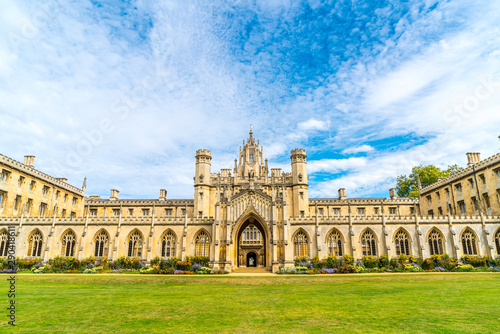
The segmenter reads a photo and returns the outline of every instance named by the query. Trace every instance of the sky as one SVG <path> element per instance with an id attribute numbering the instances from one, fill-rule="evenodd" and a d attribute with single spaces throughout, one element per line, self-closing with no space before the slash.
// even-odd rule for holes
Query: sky
<path id="1" fill-rule="evenodd" d="M 80 187 L 87 176 L 86 194 L 108 197 L 112 188 L 120 190 L 120 198 L 158 198 L 161 187 L 167 189 L 167 198 L 192 198 L 196 149 L 209 149 L 212 153 L 212 173 L 232 166 L 252 123 L 255 138 L 259 139 L 270 166 L 290 171 L 290 150 L 301 147 L 307 151 L 310 198 L 338 197 L 338 188 L 346 188 L 347 197 L 388 197 L 398 175 L 410 174 L 412 166 L 432 164 L 444 168 L 452 164 L 467 166 L 466 152 L 480 152 L 483 159 L 500 152 L 500 4 L 495 1 L 272 1 L 84 1 L 21 1 L 5 0 L 0 2 L 0 153 L 21 162 L 27 154 L 36 155 L 34 167 L 52 176 L 68 178 L 68 183 Z"/>

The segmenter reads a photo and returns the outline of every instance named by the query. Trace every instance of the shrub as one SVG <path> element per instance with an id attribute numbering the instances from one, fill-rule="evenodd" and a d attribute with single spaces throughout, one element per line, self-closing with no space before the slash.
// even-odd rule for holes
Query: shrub
<path id="1" fill-rule="evenodd" d="M 403 254 L 400 254 L 398 258 L 398 262 L 401 264 L 405 264 L 407 262 L 408 258 L 406 255 L 407 254 L 401 253 Z"/>
<path id="2" fill-rule="evenodd" d="M 210 259 L 206 256 L 187 256 L 186 259 L 187 262 L 193 263 L 197 263 L 202 265 L 203 266 L 208 266 L 209 260 Z"/>
<path id="3" fill-rule="evenodd" d="M 435 266 L 434 261 L 432 259 L 428 258 L 424 260 L 423 260 L 422 264 L 422 268 L 425 270 L 430 270 L 434 268 Z"/>
<path id="4" fill-rule="evenodd" d="M 407 272 L 418 272 L 423 270 L 416 264 L 414 263 L 404 264 L 404 270 Z"/>
<path id="5" fill-rule="evenodd" d="M 356 266 L 347 264 L 346 264 L 342 266 L 338 269 L 339 274 L 340 273 L 356 273 Z"/>
<path id="6" fill-rule="evenodd" d="M 210 274 L 212 272 L 211 268 L 207 267 L 201 267 L 201 269 L 200 267 L 196 273 L 199 274 Z"/>
<path id="7" fill-rule="evenodd" d="M 177 269 L 180 270 L 186 271 L 187 270 L 191 270 L 191 262 L 187 261 L 180 261 L 176 263 Z"/>
<path id="8" fill-rule="evenodd" d="M 381 254 L 378 259 L 378 266 L 379 268 L 383 267 L 387 267 L 389 264 L 389 260 L 387 255 L 385 254 Z"/>
<path id="9" fill-rule="evenodd" d="M 344 265 L 345 262 L 348 262 L 342 257 L 328 256 L 326 260 L 326 266 L 323 268 L 337 268 L 337 270 L 340 266 Z"/>
<path id="10" fill-rule="evenodd" d="M 294 261 L 295 265 L 295 266 L 299 266 L 301 262 L 309 262 L 309 258 L 307 257 L 296 257 Z"/>
<path id="11" fill-rule="evenodd" d="M 148 267 L 144 266 L 139 269 L 140 274 L 153 274 L 155 270 L 155 268 L 153 267 Z"/>
<path id="12" fill-rule="evenodd" d="M 371 255 L 367 256 L 363 256 L 362 260 L 364 267 L 369 268 L 373 268 L 377 267 L 378 263 L 378 260 Z"/>
<path id="13" fill-rule="evenodd" d="M 158 256 L 154 257 L 151 261 L 151 265 L 159 265 L 161 261 L 160 257 Z"/>
<path id="14" fill-rule="evenodd" d="M 492 262 L 488 256 L 479 256 L 465 255 L 461 257 L 461 261 L 465 264 L 470 264 L 474 267 L 485 267 L 489 265 L 491 261 Z"/>
<path id="15" fill-rule="evenodd" d="M 469 272 L 474 270 L 474 267 L 472 265 L 468 264 L 463 264 L 465 265 L 460 265 L 455 268 L 456 271 L 465 272 Z"/>
<path id="16" fill-rule="evenodd" d="M 97 272 L 93 269 L 85 269 L 83 273 L 87 273 L 92 274 Z"/>
<path id="17" fill-rule="evenodd" d="M 389 267 L 394 268 L 398 267 L 399 262 L 399 258 L 391 258 L 389 262 Z"/>
<path id="18" fill-rule="evenodd" d="M 348 254 L 344 254 L 343 258 L 346 263 L 350 265 L 353 265 L 354 263 L 354 257 Z"/>

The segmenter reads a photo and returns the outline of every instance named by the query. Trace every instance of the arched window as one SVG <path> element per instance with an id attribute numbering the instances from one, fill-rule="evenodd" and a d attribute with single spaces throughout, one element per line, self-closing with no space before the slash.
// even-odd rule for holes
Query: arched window
<path id="1" fill-rule="evenodd" d="M 461 238 L 463 249 L 464 254 L 471 255 L 477 255 L 477 247 L 476 238 L 473 232 L 468 228 L 462 233 L 462 238 Z"/>
<path id="2" fill-rule="evenodd" d="M 205 231 L 201 231 L 196 237 L 195 242 L 195 256 L 209 256 L 210 246 L 210 240 L 208 235 Z"/>
<path id="3" fill-rule="evenodd" d="M 108 233 L 104 230 L 100 230 L 102 231 L 96 235 L 95 240 L 95 257 L 101 257 L 106 256 L 108 255 L 109 243 L 109 237 Z"/>
<path id="4" fill-rule="evenodd" d="M 6 257 L 8 254 L 8 246 L 9 236 L 7 230 L 4 229 L 0 234 L 0 257 Z"/>
<path id="5" fill-rule="evenodd" d="M 168 258 L 173 257 L 175 256 L 176 250 L 176 238 L 173 232 L 169 231 L 163 235 L 162 242 L 162 257 Z"/>
<path id="6" fill-rule="evenodd" d="M 129 237 L 129 243 L 128 256 L 131 257 L 136 257 L 141 258 L 142 254 L 143 241 L 142 234 L 137 230 L 135 230 Z"/>
<path id="7" fill-rule="evenodd" d="M 498 229 L 495 235 L 495 243 L 497 251 L 497 255 L 500 255 L 500 229 Z"/>
<path id="8" fill-rule="evenodd" d="M 395 235 L 396 255 L 400 256 L 398 255 L 404 254 L 409 256 L 410 254 L 409 241 L 409 237 L 407 233 L 402 229 L 401 229 L 397 231 Z"/>
<path id="9" fill-rule="evenodd" d="M 362 234 L 361 239 L 362 252 L 363 256 L 367 256 L 371 255 L 373 256 L 377 256 L 376 251 L 375 237 L 373 233 L 369 230 L 367 230 Z"/>
<path id="10" fill-rule="evenodd" d="M 35 231 L 31 233 L 28 239 L 28 252 L 27 256 L 36 257 L 40 257 L 41 255 L 42 246 L 43 242 L 43 238 L 41 233 L 39 230 L 35 230 Z"/>
<path id="11" fill-rule="evenodd" d="M 258 245 L 262 244 L 261 232 L 260 231 L 254 224 L 250 224 L 245 228 L 241 234 L 240 244 L 244 245 Z"/>
<path id="12" fill-rule="evenodd" d="M 68 231 L 64 233 L 61 239 L 62 240 L 61 255 L 67 257 L 73 257 L 74 255 L 74 251 L 76 240 L 75 234 L 72 230 L 68 230 Z"/>
<path id="13" fill-rule="evenodd" d="M 301 230 L 295 234 L 294 239 L 294 257 L 307 257 L 309 256 L 308 251 L 308 238 L 305 232 Z"/>
<path id="14" fill-rule="evenodd" d="M 435 228 L 433 228 L 429 234 L 428 239 L 429 244 L 430 248 L 430 254 L 433 255 L 441 255 L 444 253 L 443 249 L 443 238 L 441 233 Z"/>
<path id="15" fill-rule="evenodd" d="M 342 238 L 341 234 L 338 230 L 335 229 L 328 235 L 327 239 L 328 249 L 328 255 L 331 256 L 343 256 L 342 242 Z"/>

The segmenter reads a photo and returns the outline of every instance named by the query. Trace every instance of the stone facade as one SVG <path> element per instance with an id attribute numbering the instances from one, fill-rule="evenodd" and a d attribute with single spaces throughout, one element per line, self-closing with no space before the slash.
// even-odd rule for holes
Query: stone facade
<path id="1" fill-rule="evenodd" d="M 237 267 L 256 266 L 277 270 L 280 265 L 292 266 L 296 256 L 319 257 L 351 255 L 357 258 L 367 255 L 387 254 L 390 258 L 402 253 L 424 258 L 436 253 L 446 253 L 458 258 L 465 254 L 498 256 L 500 251 L 500 218 L 497 212 L 479 211 L 473 215 L 422 215 L 418 199 L 396 197 L 392 188 L 389 198 L 346 198 L 344 189 L 339 189 L 339 198 L 308 199 L 307 151 L 301 149 L 291 150 L 291 173 L 284 173 L 281 169 L 269 168 L 261 147 L 251 131 L 249 137 L 243 144 L 232 169 L 223 169 L 216 173 L 211 172 L 211 151 L 199 149 L 196 153 L 196 169 L 194 179 L 194 200 L 167 199 L 167 192 L 163 188 L 158 199 L 150 200 L 119 199 L 119 192 L 113 188 L 109 199 L 91 196 L 82 199 L 84 206 L 76 217 L 61 217 L 61 209 L 54 207 L 50 215 L 14 214 L 6 203 L 0 222 L 0 237 L 8 225 L 17 228 L 17 254 L 22 257 L 37 256 L 47 260 L 58 255 L 82 258 L 91 256 L 115 259 L 121 256 L 136 256 L 148 261 L 157 256 L 165 258 L 175 256 L 184 259 L 188 256 L 208 256 L 213 267 L 231 270 Z M 17 177 L 12 174 L 5 187 L 9 204 L 15 187 L 10 184 Z M 4 164 L 5 158 L 1 165 L 14 174 L 14 169 Z M 75 189 L 72 194 L 83 194 L 84 190 Z M 477 162 L 477 167 L 481 168 L 483 162 Z"/>

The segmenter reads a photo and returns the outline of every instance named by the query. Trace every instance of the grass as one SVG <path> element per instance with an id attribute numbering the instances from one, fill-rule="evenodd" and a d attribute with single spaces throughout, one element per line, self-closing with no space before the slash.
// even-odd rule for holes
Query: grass
<path id="1" fill-rule="evenodd" d="M 498 333 L 500 321 L 500 274 L 488 273 L 414 273 L 406 274 L 329 275 L 260 277 L 256 276 L 164 276 L 105 274 L 18 274 L 16 287 L 17 327 L 7 326 L 6 311 L 0 312 L 0 332 L 11 333 L 139 333 L 174 333 L 189 332 L 227 333 L 284 332 L 288 333 L 365 332 L 396 333 L 405 332 L 420 333 Z M 5 275 L 0 275 L 0 290 L 5 291 L 2 311 L 7 306 Z"/>

